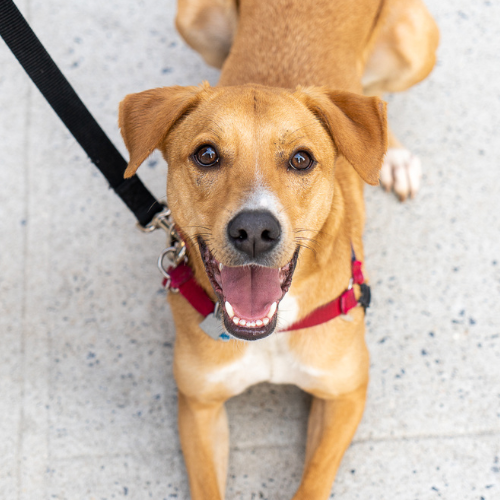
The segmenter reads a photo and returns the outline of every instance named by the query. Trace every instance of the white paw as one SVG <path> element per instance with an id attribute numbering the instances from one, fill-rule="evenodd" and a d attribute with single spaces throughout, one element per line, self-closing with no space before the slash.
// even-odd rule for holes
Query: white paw
<path id="1" fill-rule="evenodd" d="M 387 191 L 393 190 L 402 202 L 409 197 L 413 198 L 419 190 L 422 176 L 422 171 L 420 159 L 412 154 L 409 150 L 402 148 L 388 148 L 380 174 L 380 182 L 383 188 Z"/>

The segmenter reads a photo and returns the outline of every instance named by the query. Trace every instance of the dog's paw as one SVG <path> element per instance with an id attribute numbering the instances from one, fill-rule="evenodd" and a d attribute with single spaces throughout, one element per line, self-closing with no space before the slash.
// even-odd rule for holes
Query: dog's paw
<path id="1" fill-rule="evenodd" d="M 383 188 L 387 191 L 393 190 L 400 200 L 403 201 L 409 197 L 413 199 L 420 187 L 422 175 L 422 171 L 420 159 L 412 154 L 410 151 L 404 148 L 389 148 L 386 154 L 380 174 L 380 182 Z"/>

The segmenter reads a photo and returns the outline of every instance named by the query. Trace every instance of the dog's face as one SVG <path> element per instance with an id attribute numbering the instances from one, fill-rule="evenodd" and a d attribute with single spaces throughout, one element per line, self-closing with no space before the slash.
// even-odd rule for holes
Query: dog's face
<path id="1" fill-rule="evenodd" d="M 167 191 L 169 204 L 175 221 L 194 252 L 198 250 L 207 274 L 222 307 L 226 330 L 240 339 L 253 340 L 264 337 L 275 331 L 277 320 L 277 306 L 290 287 L 300 248 L 316 236 L 330 213 L 334 194 L 334 171 L 337 154 L 344 154 L 368 182 L 376 181 L 385 146 L 385 112 L 379 101 L 345 93 L 327 94 L 325 90 L 301 89 L 293 91 L 255 86 L 220 88 L 182 88 L 158 89 L 127 97 L 120 108 L 120 123 L 125 142 L 131 154 L 127 175 L 131 175 L 154 148 L 161 149 L 169 165 Z"/>

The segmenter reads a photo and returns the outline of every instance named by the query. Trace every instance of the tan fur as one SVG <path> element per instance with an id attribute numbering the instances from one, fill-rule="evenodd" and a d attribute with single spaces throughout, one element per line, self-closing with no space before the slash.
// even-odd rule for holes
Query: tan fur
<path id="1" fill-rule="evenodd" d="M 232 43 L 237 24 L 237 0 L 212 0 L 206 3 L 187 0 L 179 0 L 176 22 L 176 27 L 189 45 L 200 53 L 208 64 L 220 68 L 229 53 Z"/>
<path id="2" fill-rule="evenodd" d="M 225 264 L 229 258 L 224 235 L 229 221 L 255 193 L 265 193 L 279 209 L 284 242 L 272 265 L 279 268 L 287 263 L 303 237 L 309 238 L 310 249 L 302 248 L 290 291 L 296 321 L 341 294 L 351 278 L 351 242 L 359 259 L 363 259 L 362 236 L 364 222 L 363 181 L 376 184 L 387 144 L 385 105 L 378 97 L 362 97 L 363 75 L 371 58 L 391 36 L 389 11 L 404 2 L 292 0 L 179 0 L 178 28 L 189 43 L 214 65 L 224 62 L 219 86 L 156 89 L 126 97 L 120 107 L 120 128 L 131 158 L 126 175 L 131 176 L 155 147 L 161 150 L 169 165 L 167 191 L 169 205 L 188 246 L 190 263 L 201 286 L 215 299 L 196 244 L 196 236 L 201 234 L 218 260 Z M 224 498 L 229 443 L 224 401 L 260 380 L 295 383 L 314 396 L 309 422 L 304 476 L 294 499 L 327 499 L 338 465 L 355 432 L 363 411 L 368 381 L 369 358 L 364 339 L 364 315 L 361 307 L 350 311 L 351 322 L 340 318 L 304 331 L 277 333 L 253 344 L 235 340 L 225 343 L 212 340 L 198 327 L 201 318 L 180 294 L 169 295 L 177 331 L 173 369 L 179 391 L 179 429 L 193 500 Z M 311 150 L 318 163 L 312 171 L 302 175 L 287 169 L 288 158 L 298 148 Z M 222 160 L 216 169 L 200 169 L 192 159 L 194 150 L 204 144 L 216 144 Z M 423 75 L 425 63 L 417 71 Z"/>
<path id="3" fill-rule="evenodd" d="M 396 92 L 406 90 L 426 78 L 432 70 L 436 61 L 436 52 L 439 42 L 439 31 L 435 22 L 422 0 L 386 0 L 381 15 L 379 32 L 369 48 L 367 60 L 362 79 L 364 93 L 368 95 L 380 95 L 385 92 Z"/>

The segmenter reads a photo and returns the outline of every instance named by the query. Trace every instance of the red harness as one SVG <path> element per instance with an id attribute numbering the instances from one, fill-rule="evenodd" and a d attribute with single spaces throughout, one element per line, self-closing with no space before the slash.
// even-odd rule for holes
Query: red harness
<path id="1" fill-rule="evenodd" d="M 361 269 L 362 265 L 361 261 L 356 260 L 353 251 L 352 264 L 352 276 L 348 288 L 337 298 L 313 311 L 306 317 L 281 331 L 292 331 L 316 326 L 327 322 L 341 315 L 346 315 L 350 310 L 359 305 L 366 309 L 369 305 L 370 299 L 370 289 L 364 282 L 364 277 Z M 215 304 L 197 282 L 190 266 L 181 261 L 180 265 L 169 267 L 170 282 L 168 288 L 173 291 L 178 291 L 202 316 L 206 317 L 215 311 Z M 357 300 L 354 293 L 353 284 L 361 285 L 361 299 Z M 167 285 L 167 279 L 163 280 L 163 286 Z"/>

